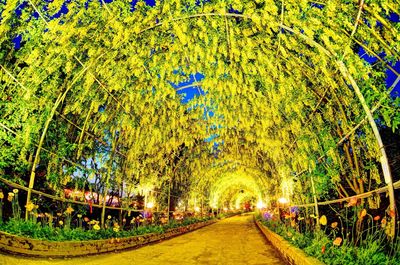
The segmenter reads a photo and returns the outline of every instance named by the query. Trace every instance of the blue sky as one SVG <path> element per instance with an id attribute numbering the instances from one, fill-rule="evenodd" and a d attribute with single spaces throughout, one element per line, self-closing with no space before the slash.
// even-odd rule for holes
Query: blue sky
<path id="1" fill-rule="evenodd" d="M 202 90 L 200 86 L 193 86 L 195 87 L 190 87 L 178 90 L 177 93 L 182 96 L 182 103 L 186 103 L 196 96 L 200 95 L 204 95 L 204 91 Z M 180 87 L 184 87 L 192 84 L 197 82 L 201 82 L 204 78 L 204 77 L 205 76 L 200 73 L 195 73 L 197 74 L 190 74 L 188 79 L 187 81 L 176 84 L 171 83 L 171 84 L 175 89 L 179 89 Z"/>

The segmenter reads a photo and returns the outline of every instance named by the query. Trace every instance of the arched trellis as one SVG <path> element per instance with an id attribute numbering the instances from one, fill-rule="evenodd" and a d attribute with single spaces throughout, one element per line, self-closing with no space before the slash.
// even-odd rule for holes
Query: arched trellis
<path id="1" fill-rule="evenodd" d="M 280 28 L 296 35 L 319 50 L 327 56 L 330 60 L 336 64 L 344 79 L 348 81 L 356 94 L 362 106 L 368 121 L 373 131 L 382 156 L 380 161 L 384 173 L 385 181 L 388 187 L 390 202 L 390 210 L 394 213 L 396 208 L 395 201 L 393 183 L 386 152 L 377 126 L 372 114 L 373 113 L 367 104 L 363 95 L 359 87 L 342 60 L 340 60 L 338 55 L 324 47 L 304 34 L 296 30 L 281 23 L 279 26 Z M 219 13 L 207 13 L 201 14 L 187 16 L 173 19 L 165 23 L 171 23 L 171 22 L 199 17 L 213 16 L 230 17 L 238 17 L 253 20 L 254 17 L 238 14 L 227 13 L 223 14 Z M 163 25 L 164 22 L 160 22 L 155 25 L 142 30 L 140 33 L 150 30 Z M 399 75 L 394 84 L 391 85 L 393 89 L 399 81 Z M 393 236 L 395 233 L 395 228 L 393 225 L 391 233 Z M 354 35 L 358 25 L 356 24 L 353 32 L 351 36 Z M 357 23 L 360 20 L 356 19 Z M 379 107 L 379 102 L 377 106 Z"/>
<path id="2" fill-rule="evenodd" d="M 236 193 L 236 194 L 232 196 L 230 203 L 230 205 L 234 205 L 234 207 L 238 210 L 243 202 L 250 201 L 254 196 L 251 192 L 251 191 L 246 190 L 242 190 L 244 191 L 240 193 Z"/>
<path id="3" fill-rule="evenodd" d="M 251 176 L 247 173 L 246 176 L 242 175 L 244 173 L 234 172 L 227 172 L 218 178 L 218 180 L 210 187 L 211 198 L 210 198 L 212 205 L 215 204 L 214 207 L 218 207 L 221 197 L 224 199 L 222 196 L 232 188 L 238 193 L 242 188 L 251 191 L 254 196 L 259 200 L 263 200 L 266 196 L 266 192 L 261 189 L 254 176 Z"/>
<path id="4" fill-rule="evenodd" d="M 348 72 L 343 62 L 335 59 L 337 56 L 328 51 L 328 50 L 319 44 L 310 40 L 307 36 L 288 27 L 282 24 L 281 23 L 280 27 L 285 30 L 292 32 L 319 49 L 329 58 L 335 63 L 337 64 L 339 69 L 345 80 L 348 80 L 356 91 L 357 96 L 359 97 L 360 101 L 363 106 L 374 132 L 376 139 L 377 137 L 378 144 L 381 150 L 383 158 L 381 162 L 385 169 L 387 165 L 387 160 L 385 152 L 383 148 L 382 142 L 371 115 L 371 111 L 369 110 L 357 85 L 354 80 Z M 191 16 L 173 19 L 172 22 L 179 20 L 205 16 L 235 17 L 241 17 L 251 19 L 258 19 L 255 17 L 249 17 L 244 15 L 236 14 L 228 14 L 230 13 L 222 14 L 213 13 L 211 14 L 199 14 Z M 391 184 L 390 171 L 387 175 L 387 171 L 383 171 L 385 172 L 385 179 L 390 189 Z M 391 198 L 391 209 L 394 210 L 395 209 L 394 200 L 393 189 L 392 187 Z M 38 147 L 36 157 L 39 157 L 41 147 Z M 141 33 L 155 27 L 159 25 L 156 25 L 141 31 Z M 32 169 L 33 177 L 36 164 Z M 41 139 L 46 134 L 44 129 Z M 32 189 L 34 179 L 31 178 L 32 182 L 32 187 L 29 188 Z M 57 107 L 55 103 L 55 110 Z M 158 23 L 161 25 L 163 23 Z"/>

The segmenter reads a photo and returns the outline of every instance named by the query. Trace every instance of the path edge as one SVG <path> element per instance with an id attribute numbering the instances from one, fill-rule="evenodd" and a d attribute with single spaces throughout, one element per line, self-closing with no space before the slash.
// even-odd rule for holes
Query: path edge
<path id="1" fill-rule="evenodd" d="M 278 252 L 285 261 L 292 265 L 324 265 L 326 264 L 317 259 L 313 257 L 308 256 L 305 252 L 296 247 L 292 245 L 283 238 L 270 230 L 259 221 L 254 219 L 256 225 L 261 232 L 265 237 Z"/>

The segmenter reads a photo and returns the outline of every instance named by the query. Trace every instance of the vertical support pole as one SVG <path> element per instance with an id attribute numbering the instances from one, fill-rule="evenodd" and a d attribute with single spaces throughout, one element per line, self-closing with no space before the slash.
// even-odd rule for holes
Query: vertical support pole
<path id="1" fill-rule="evenodd" d="M 318 202 L 317 200 L 315 187 L 312 175 L 311 176 L 311 180 L 312 188 L 314 203 L 315 210 L 316 216 L 317 217 L 316 220 L 316 229 L 319 230 L 320 230 L 319 215 Z"/>
<path id="2" fill-rule="evenodd" d="M 203 217 L 203 197 L 201 197 L 201 217 Z M 203 196 L 202 194 L 201 196 Z"/>
<path id="3" fill-rule="evenodd" d="M 106 199 L 109 183 L 109 172 L 110 170 L 108 169 L 106 177 L 106 181 L 104 186 L 103 195 L 102 209 L 101 218 L 101 228 L 105 228 L 105 212 L 107 199 Z"/>
<path id="4" fill-rule="evenodd" d="M 167 214 L 167 219 L 169 223 L 170 220 L 170 211 L 171 195 L 171 188 L 172 182 L 172 178 L 171 175 L 169 179 L 168 194 L 168 199 Z"/>
<path id="5" fill-rule="evenodd" d="M 101 228 L 104 228 L 105 226 L 105 216 L 106 202 L 107 202 L 106 198 L 109 187 L 109 181 L 111 176 L 112 170 L 113 160 L 116 147 L 116 140 L 117 142 L 116 135 L 112 143 L 112 148 L 109 161 L 108 160 L 109 163 L 107 171 L 106 180 L 103 193 L 103 201 L 101 217 Z"/>
<path id="6" fill-rule="evenodd" d="M 144 206 L 144 210 L 147 210 L 147 208 L 148 200 L 147 202 L 148 198 L 147 191 L 145 191 Z"/>

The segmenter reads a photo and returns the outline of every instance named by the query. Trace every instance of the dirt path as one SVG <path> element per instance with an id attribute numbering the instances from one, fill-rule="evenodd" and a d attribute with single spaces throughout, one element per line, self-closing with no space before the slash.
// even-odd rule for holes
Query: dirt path
<path id="1" fill-rule="evenodd" d="M 284 265 L 280 258 L 276 256 L 274 249 L 265 240 L 255 226 L 251 215 L 246 215 L 229 218 L 193 232 L 164 241 L 160 243 L 147 246 L 134 250 L 120 252 L 87 257 L 64 259 L 37 259 L 0 254 L 0 265 L 86 265 L 133 265 L 138 264 L 142 265 L 151 264 L 213 264 L 230 265 L 253 264 Z"/>

